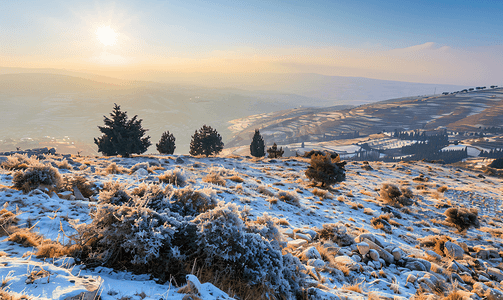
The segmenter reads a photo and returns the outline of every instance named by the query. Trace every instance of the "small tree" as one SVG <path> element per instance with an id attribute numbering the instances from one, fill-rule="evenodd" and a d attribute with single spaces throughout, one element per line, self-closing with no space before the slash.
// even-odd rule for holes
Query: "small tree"
<path id="1" fill-rule="evenodd" d="M 130 120 L 127 119 L 127 113 L 120 110 L 120 106 L 114 104 L 113 112 L 110 113 L 111 119 L 105 116 L 104 117 L 105 127 L 97 126 L 102 133 L 102 136 L 94 139 L 94 143 L 98 145 L 98 151 L 103 153 L 105 156 L 120 155 L 124 157 L 130 157 L 131 154 L 140 154 L 146 152 L 148 148 L 151 144 L 149 136 L 144 137 L 147 130 L 142 128 L 141 123 L 143 119 L 137 119 L 137 114 Z"/>
<path id="2" fill-rule="evenodd" d="M 157 151 L 161 154 L 173 154 L 175 149 L 176 149 L 175 142 L 175 138 L 173 134 L 168 131 L 167 131 L 162 134 L 160 141 L 156 144 Z"/>
<path id="3" fill-rule="evenodd" d="M 284 151 L 281 146 L 280 149 L 278 149 L 276 143 L 274 143 L 273 146 L 267 149 L 268 154 L 268 158 L 281 158 L 284 153 Z"/>
<path id="4" fill-rule="evenodd" d="M 263 139 L 258 129 L 256 129 L 250 145 L 250 152 L 252 156 L 257 157 L 264 157 L 265 155 L 265 144 Z"/>
<path id="5" fill-rule="evenodd" d="M 313 155 L 311 158 L 311 164 L 305 172 L 306 177 L 315 182 L 322 182 L 322 188 L 335 183 L 345 181 L 345 171 L 344 167 L 347 162 L 340 162 L 340 158 L 332 159 L 330 154 L 326 152 L 326 155 Z"/>
<path id="6" fill-rule="evenodd" d="M 217 131 L 210 126 L 205 125 L 197 131 L 197 129 L 191 140 L 189 153 L 194 156 L 199 155 L 205 155 L 207 158 L 209 155 L 218 154 L 224 148 L 224 144 L 220 135 Z"/>

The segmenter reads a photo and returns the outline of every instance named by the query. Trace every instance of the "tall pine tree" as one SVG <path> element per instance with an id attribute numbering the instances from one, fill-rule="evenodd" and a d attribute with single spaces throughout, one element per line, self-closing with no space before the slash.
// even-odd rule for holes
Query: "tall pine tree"
<path id="1" fill-rule="evenodd" d="M 257 157 L 264 157 L 265 155 L 265 144 L 263 139 L 258 129 L 255 129 L 255 133 L 252 139 L 252 141 L 250 145 L 250 152 L 252 156 Z"/>
<path id="2" fill-rule="evenodd" d="M 221 137 L 216 130 L 209 126 L 204 125 L 199 131 L 196 130 L 191 140 L 189 153 L 194 156 L 199 155 L 205 155 L 207 158 L 209 155 L 218 154 L 223 149 L 224 145 Z"/>
<path id="3" fill-rule="evenodd" d="M 97 126 L 102 133 L 102 136 L 94 139 L 94 143 L 98 146 L 98 151 L 103 153 L 105 156 L 120 155 L 124 157 L 130 157 L 131 154 L 140 154 L 146 152 L 151 143 L 149 140 L 150 136 L 143 137 L 147 130 L 142 128 L 141 123 L 143 119 L 137 119 L 137 114 L 129 121 L 127 117 L 127 113 L 120 110 L 120 105 L 114 104 L 113 110 L 110 114 L 111 118 L 104 116 L 104 120 L 105 126 Z"/>

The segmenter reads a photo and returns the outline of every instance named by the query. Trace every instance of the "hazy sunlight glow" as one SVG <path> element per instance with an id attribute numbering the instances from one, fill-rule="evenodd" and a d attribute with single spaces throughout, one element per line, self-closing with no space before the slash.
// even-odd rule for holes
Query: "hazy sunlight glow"
<path id="1" fill-rule="evenodd" d="M 109 26 L 102 26 L 97 29 L 96 34 L 99 41 L 106 46 L 112 46 L 116 44 L 118 34 Z"/>

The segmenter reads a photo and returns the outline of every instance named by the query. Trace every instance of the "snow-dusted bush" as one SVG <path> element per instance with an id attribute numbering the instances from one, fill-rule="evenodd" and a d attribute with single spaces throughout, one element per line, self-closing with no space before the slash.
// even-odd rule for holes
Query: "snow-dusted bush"
<path id="1" fill-rule="evenodd" d="M 272 243 L 257 232 L 247 227 L 244 222 L 245 215 L 235 204 L 229 203 L 197 216 L 193 223 L 197 223 L 199 253 L 204 259 L 206 264 L 236 278 L 242 278 L 250 285 L 263 285 L 288 299 L 294 299 L 299 292 L 303 281 L 300 271 L 300 261 L 290 255 L 283 256 L 276 243 Z"/>
<path id="2" fill-rule="evenodd" d="M 188 186 L 181 189 L 175 189 L 170 193 L 169 198 L 171 202 L 171 210 L 183 216 L 189 216 L 187 215 L 195 216 L 199 214 L 207 211 L 216 207 L 217 203 L 215 196 L 215 192 L 211 189 L 206 189 L 194 190 L 192 187 Z"/>
<path id="3" fill-rule="evenodd" d="M 340 223 L 327 223 L 323 225 L 322 229 L 317 230 L 318 236 L 321 240 L 328 240 L 336 243 L 340 246 L 348 246 L 354 243 L 354 237 L 350 236 L 346 231 L 346 227 Z"/>
<path id="4" fill-rule="evenodd" d="M 35 165 L 39 164 L 39 161 L 33 155 L 32 159 L 25 154 L 16 154 L 7 157 L 7 160 L 1 163 L 0 166 L 1 167 L 7 170 L 24 170 L 31 166 L 31 165 Z"/>
<path id="5" fill-rule="evenodd" d="M 16 172 L 13 177 L 13 187 L 28 192 L 40 186 L 43 186 L 52 190 L 57 190 L 62 184 L 62 178 L 58 170 L 51 166 L 38 163 L 30 166 L 25 170 Z"/>
<path id="6" fill-rule="evenodd" d="M 187 179 L 187 178 L 186 174 L 184 170 L 180 168 L 175 168 L 175 169 L 164 172 L 164 174 L 158 176 L 159 181 L 163 183 L 173 184 L 173 185 L 182 187 L 186 185 Z"/>
<path id="7" fill-rule="evenodd" d="M 82 244 L 87 245 L 88 256 L 83 260 L 109 266 L 124 265 L 131 265 L 145 271 L 147 266 L 157 263 L 162 249 L 169 246 L 178 225 L 178 220 L 170 215 L 158 213 L 146 207 L 131 207 L 123 205 L 119 206 L 111 204 L 100 204 L 93 214 L 93 221 L 89 224 L 83 224 L 76 226 Z"/>
<path id="8" fill-rule="evenodd" d="M 131 200 L 131 196 L 126 189 L 126 185 L 116 182 L 110 181 L 104 183 L 103 189 L 99 192 L 99 202 L 104 204 L 108 204 L 121 205 L 127 203 Z"/>
<path id="9" fill-rule="evenodd" d="M 480 224 L 478 220 L 478 213 L 477 209 L 471 209 L 451 207 L 447 209 L 444 213 L 447 217 L 446 221 L 451 224 L 455 227 L 461 232 L 466 230 L 471 227 L 479 228 Z"/>
<path id="10" fill-rule="evenodd" d="M 107 174 L 120 174 L 127 173 L 128 171 L 126 168 L 119 166 L 114 162 L 112 163 L 111 163 L 104 169 L 104 173 Z"/>
<path id="11" fill-rule="evenodd" d="M 155 184 L 148 184 L 142 183 L 139 187 L 135 188 L 131 193 L 133 197 L 136 206 L 144 206 L 159 212 L 170 208 L 170 203 L 165 194 L 163 189 L 159 185 Z"/>
<path id="12" fill-rule="evenodd" d="M 80 191 L 85 198 L 88 198 L 94 195 L 95 193 L 96 186 L 94 182 L 90 181 L 88 181 L 85 177 L 81 176 L 71 176 L 69 177 L 65 177 L 64 179 L 65 183 L 63 188 L 67 190 L 72 190 L 75 186 Z"/>
<path id="13" fill-rule="evenodd" d="M 293 191 L 279 191 L 277 194 L 278 199 L 282 201 L 296 206 L 300 206 L 300 204 L 297 193 Z"/>
<path id="14" fill-rule="evenodd" d="M 409 206 L 413 204 L 413 200 L 411 199 L 413 195 L 409 188 L 400 188 L 400 189 L 396 186 L 392 184 L 383 184 L 379 192 L 382 199 L 388 203 L 396 207 Z"/>

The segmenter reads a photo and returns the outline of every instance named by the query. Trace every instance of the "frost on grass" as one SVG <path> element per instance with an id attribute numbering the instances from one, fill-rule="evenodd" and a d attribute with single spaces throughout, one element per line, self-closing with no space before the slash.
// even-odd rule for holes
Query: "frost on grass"
<path id="1" fill-rule="evenodd" d="M 189 215 L 194 216 L 207 211 L 216 207 L 218 201 L 216 199 L 215 192 L 211 189 L 207 188 L 199 190 L 194 190 L 192 187 L 188 186 L 181 189 L 175 189 L 170 193 L 169 197 L 171 204 L 171 210 L 183 216 Z"/>
<path id="2" fill-rule="evenodd" d="M 181 187 L 186 185 L 187 179 L 187 178 L 186 174 L 184 170 L 180 168 L 175 168 L 175 169 L 164 172 L 164 174 L 158 176 L 159 181 L 162 183 L 166 183 Z"/>
<path id="3" fill-rule="evenodd" d="M 40 164 L 39 163 L 39 162 L 36 158 L 32 157 L 29 157 L 25 154 L 14 154 L 16 155 L 7 156 L 7 160 L 1 163 L 0 166 L 3 168 L 7 170 L 22 170 L 26 169 L 32 165 Z"/>

